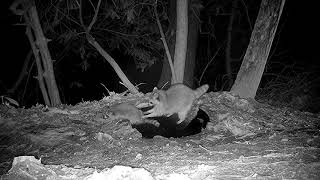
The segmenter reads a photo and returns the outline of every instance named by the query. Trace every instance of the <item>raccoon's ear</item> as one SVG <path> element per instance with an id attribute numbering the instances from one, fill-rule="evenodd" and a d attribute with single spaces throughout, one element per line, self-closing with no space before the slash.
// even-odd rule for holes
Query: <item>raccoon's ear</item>
<path id="1" fill-rule="evenodd" d="M 153 90 L 152 95 L 152 99 L 157 100 L 159 101 L 160 97 L 159 99 L 160 94 L 159 96 L 159 91 L 160 90 L 157 89 Z"/>
<path id="2" fill-rule="evenodd" d="M 156 87 L 153 89 L 153 93 L 155 94 L 158 94 L 160 90 Z"/>

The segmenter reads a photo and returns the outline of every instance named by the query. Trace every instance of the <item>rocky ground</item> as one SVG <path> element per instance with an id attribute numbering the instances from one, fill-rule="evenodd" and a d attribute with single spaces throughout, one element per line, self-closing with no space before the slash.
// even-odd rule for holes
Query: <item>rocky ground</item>
<path id="1" fill-rule="evenodd" d="M 127 103 L 136 104 L 147 99 L 145 95 L 121 95 L 115 94 L 96 102 L 86 102 L 73 106 L 66 106 L 58 108 L 47 108 L 40 105 L 29 109 L 15 108 L 3 104 L 0 109 L 0 154 L 2 179 L 15 179 L 23 177 L 27 179 L 99 179 L 155 179 L 159 180 L 172 179 L 208 180 L 215 179 L 320 179 L 320 115 L 302 112 L 286 108 L 278 108 L 248 100 L 241 99 L 226 92 L 216 93 L 211 92 L 201 97 L 196 103 L 200 108 L 202 114 L 187 126 L 179 127 L 172 122 L 160 121 L 160 128 L 147 123 L 136 125 L 130 121 L 122 118 L 116 118 L 110 119 L 108 115 L 110 107 L 117 103 Z"/>

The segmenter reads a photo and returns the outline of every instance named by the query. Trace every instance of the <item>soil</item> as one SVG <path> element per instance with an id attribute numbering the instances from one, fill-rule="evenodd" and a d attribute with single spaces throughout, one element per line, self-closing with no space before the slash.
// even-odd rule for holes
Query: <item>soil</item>
<path id="1" fill-rule="evenodd" d="M 320 115 L 297 111 L 283 107 L 275 107 L 250 100 L 241 99 L 227 92 L 215 93 L 210 92 L 204 95 L 195 103 L 195 107 L 200 107 L 201 111 L 206 116 L 197 116 L 194 123 L 190 123 L 182 128 L 174 125 L 171 119 L 160 121 L 160 128 L 149 125 L 136 126 L 125 119 L 108 119 L 109 110 L 112 104 L 123 103 L 137 104 L 147 100 L 147 96 L 142 94 L 134 95 L 121 95 L 115 94 L 95 102 L 84 102 L 74 106 L 66 106 L 58 108 L 49 108 L 39 105 L 29 109 L 17 108 L 6 105 L 0 105 L 0 138 L 1 142 L 0 155 L 1 164 L 0 169 L 3 179 L 12 179 L 27 175 L 35 179 L 39 179 L 40 168 L 43 177 L 54 177 L 58 179 L 90 179 L 93 173 L 106 172 L 116 167 L 120 169 L 126 167 L 136 170 L 141 168 L 146 171 L 133 171 L 139 174 L 135 176 L 123 175 L 119 179 L 190 179 L 198 180 L 221 179 L 320 179 Z M 15 158 L 28 156 L 36 158 L 30 161 L 27 169 L 20 164 L 25 160 Z M 31 165 L 40 159 L 38 165 Z M 120 172 L 129 172 L 128 168 Z M 64 176 L 68 170 L 69 177 Z M 39 170 L 31 171 L 32 167 Z M 14 157 L 16 161 L 12 164 Z"/>

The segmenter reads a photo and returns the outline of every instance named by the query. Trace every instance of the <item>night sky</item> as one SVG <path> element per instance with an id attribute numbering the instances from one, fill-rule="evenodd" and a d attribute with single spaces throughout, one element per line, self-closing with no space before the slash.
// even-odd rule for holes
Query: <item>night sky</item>
<path id="1" fill-rule="evenodd" d="M 304 2 L 300 1 L 287 0 L 282 14 L 281 19 L 272 48 L 274 53 L 270 61 L 281 61 L 290 64 L 295 63 L 303 68 L 307 71 L 312 71 L 320 74 L 319 46 L 318 43 L 319 32 L 318 7 L 315 1 L 308 1 Z M 7 95 L 6 89 L 12 86 L 20 72 L 25 57 L 30 48 L 30 46 L 25 35 L 25 27 L 13 25 L 19 21 L 19 17 L 12 14 L 8 9 L 11 2 L 4 1 L 1 7 L 1 29 L 2 39 L 0 69 L 0 95 Z M 66 102 L 74 104 L 83 100 L 99 100 L 107 93 L 99 83 L 105 84 L 111 90 L 123 90 L 118 83 L 119 81 L 110 68 L 106 63 L 99 63 L 83 75 L 86 80 L 82 82 L 89 82 L 91 83 L 78 93 L 75 87 L 73 91 L 78 97 L 72 100 L 67 97 L 62 97 Z M 160 69 L 161 66 L 153 66 L 144 73 L 135 74 L 136 71 L 131 68 L 126 67 L 134 65 L 131 63 L 121 65 L 129 73 L 132 81 L 137 84 L 140 82 L 146 82 L 151 85 L 145 89 L 150 90 L 151 86 L 156 85 L 156 81 L 159 77 Z M 30 83 L 36 79 L 31 77 L 29 81 L 31 86 L 35 89 L 37 89 L 36 83 Z M 104 72 L 109 72 L 109 81 L 102 77 Z M 314 98 L 319 98 L 319 93 L 315 93 Z M 31 105 L 36 103 L 31 101 Z M 319 80 L 314 83 L 319 83 Z"/>

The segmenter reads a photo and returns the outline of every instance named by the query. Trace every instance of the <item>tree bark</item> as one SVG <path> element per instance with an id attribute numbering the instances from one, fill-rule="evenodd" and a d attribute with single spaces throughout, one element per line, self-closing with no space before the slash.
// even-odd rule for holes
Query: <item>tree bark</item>
<path id="1" fill-rule="evenodd" d="M 197 49 L 198 45 L 198 39 L 199 33 L 200 23 L 195 14 L 196 13 L 190 10 L 192 9 L 189 9 L 189 17 L 188 30 L 187 51 L 185 65 L 184 75 L 184 79 L 183 83 L 188 86 L 192 88 L 195 88 L 195 82 L 194 75 Z"/>
<path id="2" fill-rule="evenodd" d="M 44 77 L 49 97 L 50 97 L 50 105 L 52 106 L 56 106 L 61 104 L 61 102 L 55 78 L 54 73 L 51 55 L 50 54 L 47 43 L 48 41 L 45 37 L 42 30 L 35 4 L 32 1 L 32 5 L 28 9 L 27 11 L 30 25 L 35 35 L 36 44 L 39 49 L 41 57 L 42 63 L 43 63 Z M 42 76 L 41 73 L 40 76 Z"/>
<path id="3" fill-rule="evenodd" d="M 11 10 L 14 14 L 23 16 L 27 25 L 26 32 L 28 37 L 37 63 L 38 69 L 38 80 L 41 91 L 46 105 L 51 106 L 56 106 L 61 104 L 61 102 L 54 74 L 52 60 L 47 43 L 49 42 L 45 37 L 43 32 L 39 18 L 34 0 L 27 1 L 23 0 L 15 0 L 10 7 Z"/>
<path id="4" fill-rule="evenodd" d="M 166 35 L 166 39 L 171 56 L 174 54 L 175 43 L 175 39 L 176 19 L 176 14 L 177 16 L 176 9 L 176 5 L 177 5 L 176 1 L 172 1 L 170 0 L 169 3 L 168 12 L 169 22 L 170 22 Z M 166 89 L 166 87 L 169 87 L 171 83 L 170 84 L 171 76 L 171 72 L 167 57 L 165 54 L 164 57 L 162 61 L 162 70 L 159 81 L 158 80 L 157 86 L 158 88 L 162 88 Z"/>
<path id="5" fill-rule="evenodd" d="M 189 10 L 188 13 L 191 13 L 189 18 L 191 22 L 186 24 L 190 30 L 187 30 L 187 51 L 184 59 L 185 59 L 183 75 L 183 83 L 190 87 L 194 87 L 194 73 L 196 53 L 198 40 L 199 21 L 198 21 L 196 16 Z M 177 23 L 177 1 L 169 1 L 168 15 L 170 23 L 168 32 L 166 37 L 168 44 L 170 53 L 174 55 L 176 42 L 175 36 L 176 37 L 175 29 L 177 29 L 176 23 Z M 166 55 L 163 61 L 161 76 L 157 86 L 160 88 L 162 87 L 166 88 L 170 85 L 171 73 L 169 66 L 168 60 L 167 60 Z M 174 63 L 177 62 L 173 58 Z M 177 64 L 174 68 L 176 69 Z"/>
<path id="6" fill-rule="evenodd" d="M 281 15 L 285 1 L 286 0 L 262 0 L 260 8 L 253 32 L 252 33 L 249 45 L 246 52 L 245 56 L 239 71 L 235 82 L 232 88 L 231 87 L 231 92 L 236 94 L 243 98 L 254 98 L 256 94 L 267 60 L 275 34 Z"/>
<path id="7" fill-rule="evenodd" d="M 32 50 L 35 58 L 35 63 L 36 61 L 38 75 L 37 78 L 39 85 L 40 91 L 41 89 L 42 96 L 46 105 L 49 106 L 51 106 L 50 98 L 49 97 L 45 83 L 43 73 L 44 75 L 44 72 L 43 67 L 41 62 L 41 58 L 39 54 L 39 50 L 35 44 L 35 40 L 34 37 L 32 33 L 31 27 L 27 27 L 26 34 L 30 43 L 31 47 Z"/>
<path id="8" fill-rule="evenodd" d="M 172 82 L 175 83 L 183 83 L 184 78 L 184 74 L 186 55 L 187 49 L 188 29 L 188 0 L 177 0 L 177 19 L 176 40 L 175 45 L 174 64 L 174 68 L 177 82 Z"/>
<path id="9" fill-rule="evenodd" d="M 232 3 L 231 10 L 231 14 L 229 18 L 229 22 L 227 30 L 227 39 L 225 51 L 225 68 L 228 79 L 228 88 L 231 88 L 233 83 L 232 73 L 232 69 L 231 65 L 232 61 L 232 51 L 231 47 L 232 43 L 232 33 L 233 25 L 235 18 L 236 14 L 234 14 L 238 11 L 236 11 L 237 5 L 237 0 L 234 0 Z"/>

